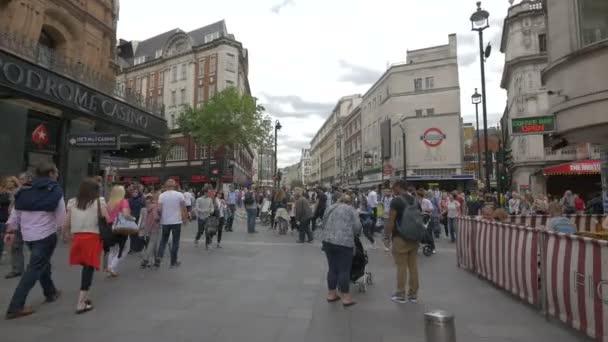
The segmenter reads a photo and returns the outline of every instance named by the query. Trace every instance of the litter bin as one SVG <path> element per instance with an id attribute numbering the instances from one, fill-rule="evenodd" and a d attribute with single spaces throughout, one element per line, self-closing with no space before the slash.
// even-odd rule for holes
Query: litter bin
<path id="1" fill-rule="evenodd" d="M 435 310 L 425 313 L 425 333 L 427 342 L 456 342 L 455 327 L 455 320 L 454 315 L 442 310 Z"/>

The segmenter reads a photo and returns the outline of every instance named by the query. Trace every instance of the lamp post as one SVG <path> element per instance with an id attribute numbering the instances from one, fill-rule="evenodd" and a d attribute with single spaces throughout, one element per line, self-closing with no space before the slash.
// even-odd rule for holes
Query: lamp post
<path id="1" fill-rule="evenodd" d="M 483 118 L 484 134 L 485 156 L 485 183 L 486 191 L 490 191 L 490 177 L 492 164 L 488 150 L 487 117 L 486 85 L 485 82 L 485 58 L 489 57 L 490 50 L 488 49 L 484 54 L 483 41 L 483 30 L 489 28 L 489 12 L 481 9 L 481 1 L 477 1 L 477 10 L 471 15 L 470 19 L 472 26 L 472 30 L 478 32 L 479 36 L 480 60 L 481 69 L 482 95 L 482 102 Z"/>
<path id="2" fill-rule="evenodd" d="M 406 141 L 406 134 L 405 127 L 402 122 L 403 121 L 399 121 L 399 126 L 402 132 L 403 162 L 403 179 L 407 181 L 407 160 Z"/>
<path id="3" fill-rule="evenodd" d="M 481 154 L 479 126 L 479 116 L 478 107 L 481 102 L 482 98 L 481 94 L 478 93 L 477 88 L 475 88 L 475 92 L 472 96 L 472 102 L 475 106 L 476 110 L 476 127 L 477 149 L 477 163 L 478 175 L 478 179 L 481 179 Z"/>
<path id="4" fill-rule="evenodd" d="M 278 170 L 277 151 L 277 137 L 278 129 L 279 131 L 282 127 L 278 119 L 275 121 L 274 134 L 274 166 L 275 186 L 277 189 L 280 185 L 279 174 Z"/>

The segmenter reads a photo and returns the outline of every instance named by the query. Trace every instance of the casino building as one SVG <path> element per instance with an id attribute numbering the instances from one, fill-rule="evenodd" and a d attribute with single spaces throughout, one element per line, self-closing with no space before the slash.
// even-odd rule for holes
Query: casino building
<path id="1" fill-rule="evenodd" d="M 167 125 L 163 115 L 163 107 L 146 102 L 128 92 L 116 90 L 115 74 L 118 69 L 115 57 L 116 29 L 118 17 L 118 0 L 93 0 L 82 2 L 54 0 L 27 1 L 5 0 L 0 2 L 0 117 L 2 121 L 0 128 L 0 176 L 14 175 L 31 167 L 40 159 L 55 162 L 60 172 L 60 181 L 68 196 L 73 196 L 82 177 L 100 174 L 100 161 L 118 156 L 129 158 L 156 154 L 167 133 Z M 121 145 L 110 148 L 71 148 L 68 139 L 69 135 L 91 136 L 96 133 L 114 134 Z"/>

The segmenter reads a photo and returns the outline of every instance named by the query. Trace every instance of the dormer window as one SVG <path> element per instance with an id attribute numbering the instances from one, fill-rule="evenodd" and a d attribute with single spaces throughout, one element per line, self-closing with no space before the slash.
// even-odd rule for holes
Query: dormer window
<path id="1" fill-rule="evenodd" d="M 159 50 L 156 50 L 155 54 L 155 58 L 161 58 L 162 56 L 163 50 L 161 49 L 157 49 Z"/>
<path id="2" fill-rule="evenodd" d="M 134 65 L 137 65 L 145 63 L 146 59 L 146 56 L 139 56 L 134 59 Z"/>
<path id="3" fill-rule="evenodd" d="M 204 40 L 204 42 L 205 44 L 210 42 L 214 40 L 219 38 L 219 32 L 216 32 L 212 33 L 205 35 Z"/>

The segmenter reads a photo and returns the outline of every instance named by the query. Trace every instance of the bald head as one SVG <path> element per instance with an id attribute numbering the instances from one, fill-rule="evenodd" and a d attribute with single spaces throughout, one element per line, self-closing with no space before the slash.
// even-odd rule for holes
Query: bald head
<path id="1" fill-rule="evenodd" d="M 168 190 L 173 190 L 177 189 L 177 185 L 176 181 L 172 179 L 168 179 L 165 183 L 165 188 Z"/>

